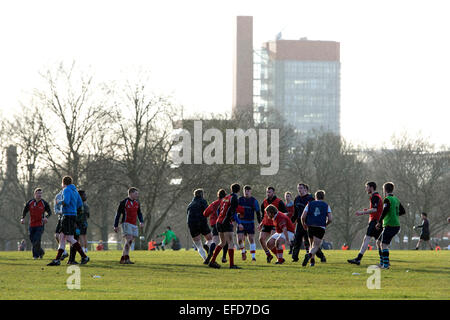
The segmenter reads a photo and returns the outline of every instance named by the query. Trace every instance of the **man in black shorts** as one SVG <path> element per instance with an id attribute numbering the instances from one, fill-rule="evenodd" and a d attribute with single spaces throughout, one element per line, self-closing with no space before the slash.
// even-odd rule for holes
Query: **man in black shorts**
<path id="1" fill-rule="evenodd" d="M 423 219 L 422 225 L 414 226 L 413 229 L 417 229 L 420 228 L 421 230 L 420 238 L 417 244 L 415 249 L 418 250 L 420 246 L 421 243 L 424 242 L 428 243 L 429 246 L 432 251 L 433 249 L 433 248 L 431 244 L 430 239 L 429 222 L 427 218 L 427 214 L 423 211 L 421 215 L 422 221 Z"/>
<path id="2" fill-rule="evenodd" d="M 315 200 L 308 203 L 305 208 L 301 218 L 301 221 L 305 230 L 307 230 L 310 241 L 311 247 L 309 251 L 305 256 L 302 266 L 306 266 L 309 260 L 312 260 L 320 247 L 322 243 L 325 232 L 326 227 L 331 223 L 332 219 L 331 210 L 329 205 L 324 201 L 325 191 L 319 189 L 315 194 Z M 311 263 L 311 266 L 314 266 L 314 263 Z"/>
<path id="3" fill-rule="evenodd" d="M 55 197 L 54 203 L 54 207 L 55 213 L 58 217 L 58 219 L 55 231 L 55 238 L 59 248 L 59 244 L 60 238 L 62 234 L 62 221 L 63 217 L 62 210 L 63 190 L 61 190 Z M 61 261 L 68 257 L 69 256 L 64 247 L 64 251 L 60 259 Z"/>
<path id="4" fill-rule="evenodd" d="M 63 193 L 62 208 L 62 213 L 63 217 L 61 223 L 62 232 L 60 235 L 58 252 L 56 258 L 49 263 L 48 266 L 55 266 L 60 265 L 60 259 L 64 251 L 65 243 L 67 240 L 82 257 L 81 264 L 85 264 L 90 260 L 83 251 L 79 243 L 74 238 L 76 226 L 76 221 L 77 209 L 82 206 L 82 201 L 75 186 L 71 177 L 65 176 L 62 180 Z"/>
<path id="5" fill-rule="evenodd" d="M 212 236 L 210 228 L 209 229 L 207 218 L 202 214 L 208 206 L 206 201 L 203 197 L 203 189 L 196 189 L 194 192 L 194 197 L 190 203 L 187 208 L 187 222 L 189 230 L 195 246 L 198 252 L 205 262 L 207 261 L 207 253 L 212 243 Z M 206 245 L 207 246 L 203 247 L 201 237 L 203 235 L 207 241 Z"/>
<path id="6" fill-rule="evenodd" d="M 383 209 L 383 200 L 380 194 L 376 191 L 377 187 L 376 183 L 371 181 L 366 183 L 365 188 L 370 197 L 370 208 L 362 210 L 356 212 L 356 216 L 360 216 L 364 215 L 369 214 L 369 222 L 368 227 L 361 246 L 360 251 L 357 257 L 353 259 L 347 260 L 349 263 L 359 265 L 362 258 L 364 254 L 368 247 L 370 241 L 372 237 L 376 240 L 380 237 L 382 230 L 375 227 L 380 219 Z M 382 251 L 380 246 L 378 248 L 380 259 L 382 259 Z"/>

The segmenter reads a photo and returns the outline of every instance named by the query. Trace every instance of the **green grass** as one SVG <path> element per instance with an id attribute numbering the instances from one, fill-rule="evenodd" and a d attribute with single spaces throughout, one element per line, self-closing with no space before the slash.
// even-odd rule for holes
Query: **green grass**
<path id="1" fill-rule="evenodd" d="M 81 274 L 81 290 L 68 290 L 66 283 L 68 277 L 66 260 L 58 267 L 45 266 L 55 255 L 56 251 L 47 251 L 44 260 L 33 260 L 30 252 L 0 252 L 0 299 L 134 299 L 206 300 L 273 299 L 294 300 L 315 299 L 450 299 L 450 251 L 391 251 L 391 270 L 381 270 L 381 289 L 369 290 L 365 284 L 370 275 L 366 271 L 368 266 L 378 263 L 378 251 L 367 252 L 361 266 L 349 265 L 346 260 L 356 256 L 357 251 L 325 251 L 328 263 L 317 262 L 315 267 L 302 267 L 300 262 L 292 263 L 289 255 L 284 265 L 266 264 L 264 252 L 257 250 L 257 262 L 241 261 L 240 252 L 236 254 L 236 263 L 244 269 L 238 270 L 229 270 L 227 264 L 222 264 L 222 268 L 218 270 L 203 265 L 200 257 L 194 250 L 166 251 L 153 252 L 139 251 L 132 252 L 131 257 L 136 265 L 120 265 L 118 261 L 122 253 L 118 251 L 90 252 L 91 261 L 86 265 L 80 266 Z M 95 274 L 101 278 L 94 278 Z"/>

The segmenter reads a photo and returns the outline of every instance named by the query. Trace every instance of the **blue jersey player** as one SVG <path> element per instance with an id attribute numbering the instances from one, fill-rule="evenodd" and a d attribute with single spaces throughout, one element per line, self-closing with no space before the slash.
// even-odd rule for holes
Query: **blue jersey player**
<path id="1" fill-rule="evenodd" d="M 247 185 L 244 188 L 244 196 L 239 197 L 239 206 L 244 207 L 244 215 L 240 217 L 240 221 L 243 226 L 243 230 L 238 229 L 237 233 L 237 237 L 239 248 L 242 252 L 242 260 L 246 260 L 245 239 L 246 235 L 250 246 L 250 252 L 252 256 L 252 261 L 256 261 L 256 255 L 255 230 L 255 225 L 254 221 L 255 217 L 255 213 L 260 217 L 260 209 L 258 201 L 251 195 L 251 187 Z"/>

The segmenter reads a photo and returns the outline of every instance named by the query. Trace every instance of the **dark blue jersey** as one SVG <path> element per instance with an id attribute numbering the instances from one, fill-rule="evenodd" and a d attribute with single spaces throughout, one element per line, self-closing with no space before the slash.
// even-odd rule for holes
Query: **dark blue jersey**
<path id="1" fill-rule="evenodd" d="M 194 197 L 189 205 L 188 204 L 187 211 L 187 223 L 194 223 L 202 221 L 207 221 L 206 217 L 202 214 L 208 206 L 207 202 L 204 198 L 200 197 Z"/>
<path id="2" fill-rule="evenodd" d="M 245 198 L 247 197 L 241 196 L 238 201 L 239 205 L 243 207 L 245 212 L 243 217 L 240 219 L 246 221 L 251 221 L 253 222 L 255 217 L 255 213 L 259 213 L 260 210 L 258 201 L 253 197 Z"/>
<path id="3" fill-rule="evenodd" d="M 290 221 L 294 222 L 296 221 L 300 223 L 301 223 L 300 219 L 305 208 L 308 203 L 315 200 L 313 196 L 310 194 L 306 194 L 305 196 L 301 196 L 299 195 L 295 198 L 294 203 L 294 214 Z"/>

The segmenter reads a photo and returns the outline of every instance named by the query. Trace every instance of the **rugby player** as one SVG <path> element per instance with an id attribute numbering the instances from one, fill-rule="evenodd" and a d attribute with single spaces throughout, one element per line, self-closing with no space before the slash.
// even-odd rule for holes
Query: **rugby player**
<path id="1" fill-rule="evenodd" d="M 383 203 L 383 211 L 379 221 L 376 226 L 378 228 L 384 227 L 381 234 L 377 241 L 377 246 L 382 248 L 382 260 L 379 267 L 383 269 L 389 269 L 390 265 L 389 258 L 389 246 L 392 239 L 400 230 L 400 225 L 399 216 L 407 213 L 397 197 L 393 195 L 394 185 L 392 182 L 387 182 L 383 185 L 383 189 L 385 197 Z"/>
<path id="2" fill-rule="evenodd" d="M 220 265 L 215 261 L 217 256 L 225 245 L 228 244 L 228 253 L 230 261 L 230 269 L 242 269 L 234 264 L 234 251 L 233 220 L 237 223 L 239 228 L 243 231 L 243 226 L 239 222 L 239 218 L 237 217 L 238 203 L 238 196 L 241 186 L 236 183 L 231 186 L 231 193 L 223 198 L 221 204 L 217 224 L 217 228 L 219 232 L 220 243 L 216 247 L 213 255 L 208 265 L 213 268 L 220 268 Z"/>
<path id="3" fill-rule="evenodd" d="M 138 218 L 141 229 L 144 225 L 144 222 L 142 213 L 140 208 L 140 204 L 138 200 L 139 196 L 139 192 L 137 188 L 131 187 L 128 191 L 128 197 L 121 201 L 117 210 L 114 223 L 114 230 L 117 234 L 118 231 L 119 219 L 122 226 L 123 237 L 125 238 L 125 242 L 122 256 L 120 260 L 120 264 L 134 264 L 134 262 L 130 261 L 129 252 L 135 237 L 139 236 L 138 235 L 138 228 L 136 224 Z M 122 219 L 120 219 L 122 215 Z"/>
<path id="4" fill-rule="evenodd" d="M 287 213 L 287 209 L 285 205 L 282 200 L 276 197 L 274 187 L 269 186 L 266 190 L 266 197 L 261 205 L 261 213 L 263 213 L 263 218 L 261 222 L 261 217 L 257 214 L 259 224 L 258 229 L 260 232 L 259 240 L 262 247 L 267 257 L 267 263 L 270 263 L 274 256 L 270 253 L 270 250 L 267 246 L 267 241 L 271 236 L 274 232 L 275 229 L 273 225 L 273 220 L 269 219 L 265 211 L 266 207 L 271 204 L 275 206 L 278 210 L 284 213 Z"/>
<path id="5" fill-rule="evenodd" d="M 33 259 L 42 259 L 45 253 L 41 246 L 41 239 L 44 229 L 44 225 L 48 222 L 48 218 L 52 213 L 49 205 L 42 197 L 42 189 L 37 187 L 34 191 L 34 198 L 28 201 L 24 207 L 21 220 L 20 219 L 21 224 L 25 224 L 25 219 L 27 212 L 30 212 L 29 234 L 30 240 L 32 244 L 32 251 Z"/>
<path id="6" fill-rule="evenodd" d="M 415 249 L 418 250 L 422 242 L 426 242 L 429 246 L 431 250 L 433 250 L 432 243 L 431 245 L 430 238 L 429 223 L 426 212 L 422 212 L 421 215 L 422 221 L 422 225 L 414 226 L 413 228 L 414 230 L 418 229 L 422 229 L 421 230 L 420 238 L 417 244 Z"/>
<path id="7" fill-rule="evenodd" d="M 275 264 L 282 264 L 286 261 L 283 257 L 283 245 L 291 242 L 294 238 L 295 227 L 290 218 L 285 214 L 281 212 L 273 205 L 269 205 L 266 209 L 266 213 L 268 217 L 272 220 L 275 228 L 275 232 L 270 238 L 267 243 L 267 247 L 272 251 L 276 253 L 278 260 Z"/>
<path id="8" fill-rule="evenodd" d="M 226 195 L 226 191 L 223 189 L 219 189 L 217 193 L 217 199 L 210 204 L 203 213 L 204 216 L 209 219 L 210 226 L 212 230 L 212 242 L 209 251 L 208 256 L 204 263 L 208 264 L 214 252 L 216 246 L 219 242 L 219 234 L 217 229 L 217 225 L 218 213 L 222 200 Z"/>
<path id="9" fill-rule="evenodd" d="M 330 206 L 324 201 L 325 191 L 319 189 L 315 194 L 315 200 L 308 203 L 305 208 L 301 218 L 301 221 L 305 230 L 307 230 L 309 239 L 311 246 L 310 251 L 305 256 L 302 266 L 306 266 L 309 260 L 312 260 L 320 248 L 322 243 L 326 228 L 332 221 L 332 216 Z M 314 262 L 311 262 L 311 266 L 314 266 Z"/>
<path id="10" fill-rule="evenodd" d="M 250 185 L 245 185 L 244 188 L 244 196 L 241 196 L 238 201 L 239 205 L 244 209 L 244 215 L 239 218 L 241 223 L 243 226 L 243 230 L 237 230 L 237 237 L 239 248 L 242 254 L 242 260 L 246 260 L 245 239 L 246 236 L 250 246 L 250 252 L 252 257 L 252 261 L 256 261 L 256 255 L 255 230 L 255 213 L 260 216 L 260 209 L 258 201 L 251 195 L 252 190 Z"/>
<path id="11" fill-rule="evenodd" d="M 86 264 L 90 259 L 83 251 L 78 241 L 74 238 L 76 226 L 76 217 L 78 208 L 82 207 L 82 200 L 73 182 L 72 176 L 65 176 L 62 180 L 63 195 L 62 206 L 62 215 L 60 239 L 59 244 L 59 248 L 55 259 L 50 262 L 47 266 L 55 266 L 60 265 L 60 259 L 64 251 L 66 241 L 68 241 L 73 248 L 82 256 L 81 264 Z"/>
<path id="12" fill-rule="evenodd" d="M 377 229 L 376 226 L 381 216 L 383 209 L 383 201 L 381 195 L 376 191 L 377 187 L 375 182 L 371 181 L 366 183 L 365 188 L 370 197 L 370 208 L 362 210 L 356 212 L 356 216 L 360 216 L 364 215 L 369 214 L 369 222 L 366 233 L 363 240 L 359 253 L 357 257 L 353 259 L 347 260 L 349 263 L 354 264 L 360 265 L 360 263 L 372 237 L 377 240 L 381 234 L 381 229 Z M 378 247 L 379 255 L 382 260 L 382 254 L 381 247 Z"/>
<path id="13" fill-rule="evenodd" d="M 207 202 L 203 196 L 203 189 L 196 189 L 194 192 L 194 197 L 190 203 L 187 208 L 187 222 L 190 233 L 197 251 L 200 255 L 206 264 L 207 258 L 207 254 L 202 244 L 201 234 L 203 235 L 207 241 L 206 246 L 207 244 L 208 251 L 212 243 L 212 236 L 210 228 L 209 229 L 207 218 L 203 214 L 208 206 Z"/>

